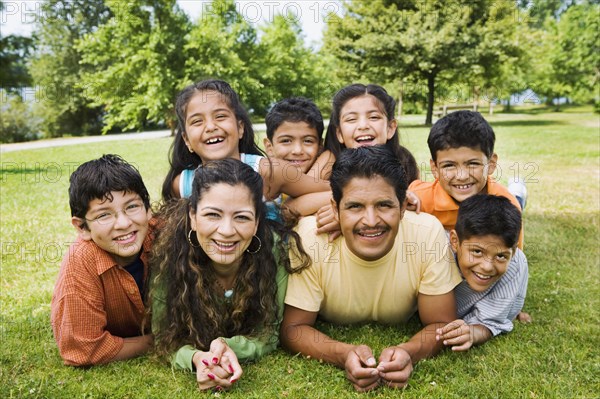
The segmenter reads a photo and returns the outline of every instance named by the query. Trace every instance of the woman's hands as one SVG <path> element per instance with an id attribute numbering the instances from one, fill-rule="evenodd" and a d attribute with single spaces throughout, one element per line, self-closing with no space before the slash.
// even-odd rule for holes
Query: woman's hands
<path id="1" fill-rule="evenodd" d="M 240 378 L 243 372 L 236 355 L 223 338 L 217 338 L 211 342 L 210 348 L 208 352 L 199 351 L 194 354 L 192 361 L 196 368 L 196 373 L 199 390 L 213 389 L 218 391 L 230 389 L 235 382 Z"/>

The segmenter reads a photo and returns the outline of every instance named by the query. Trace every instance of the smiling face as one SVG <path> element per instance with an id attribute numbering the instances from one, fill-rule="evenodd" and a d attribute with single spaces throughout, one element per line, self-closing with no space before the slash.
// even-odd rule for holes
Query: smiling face
<path id="1" fill-rule="evenodd" d="M 437 161 L 430 160 L 431 170 L 443 189 L 457 202 L 461 202 L 470 197 L 479 193 L 486 193 L 487 179 L 495 170 L 497 161 L 497 155 L 493 154 L 490 160 L 481 150 L 466 147 L 460 147 L 437 151 Z"/>
<path id="2" fill-rule="evenodd" d="M 297 167 L 302 173 L 306 173 L 316 160 L 321 147 L 319 138 L 316 129 L 312 127 L 307 123 L 302 121 L 298 122 L 293 122 L 285 121 L 275 130 L 272 142 L 267 138 L 264 139 L 264 144 L 267 154 L 271 157 L 282 159 L 291 163 Z"/>
<path id="3" fill-rule="evenodd" d="M 148 224 L 151 217 L 151 211 L 146 209 L 142 200 L 137 193 L 111 191 L 112 202 L 105 198 L 91 200 L 84 220 L 77 217 L 72 217 L 72 224 L 79 232 L 82 239 L 92 241 L 102 249 L 110 254 L 118 265 L 125 266 L 133 262 L 140 252 L 148 231 Z M 111 218 L 110 214 L 117 214 L 116 219 Z"/>
<path id="4" fill-rule="evenodd" d="M 188 148 L 197 154 L 204 163 L 208 161 L 229 158 L 240 159 L 239 142 L 243 135 L 244 128 L 243 123 L 237 120 L 234 112 L 223 99 L 223 95 L 215 91 L 203 91 L 193 95 L 186 108 L 184 140 Z"/>
<path id="5" fill-rule="evenodd" d="M 342 234 L 347 245 L 351 252 L 363 260 L 370 261 L 379 259 L 386 255 L 393 247 L 405 207 L 400 203 L 392 186 L 379 175 L 372 178 L 353 177 L 344 188 L 338 209 L 332 200 L 332 204 L 335 210 L 336 208 Z"/>
<path id="6" fill-rule="evenodd" d="M 219 272 L 236 271 L 239 266 L 244 252 L 250 244 L 258 226 L 258 222 L 256 218 L 256 209 L 249 188 L 241 184 L 233 186 L 223 183 L 217 183 L 204 192 L 194 211 L 190 209 L 191 228 L 196 231 L 197 240 L 204 251 L 211 260 L 211 265 Z"/>
<path id="7" fill-rule="evenodd" d="M 347 148 L 356 148 L 362 146 L 386 144 L 385 143 L 394 136 L 397 125 L 396 119 L 389 120 L 384 111 L 383 107 L 375 96 L 367 94 L 362 96 L 353 98 L 345 103 L 341 109 L 339 126 L 336 132 L 337 140 Z"/>
<path id="8" fill-rule="evenodd" d="M 478 292 L 484 291 L 494 284 L 507 270 L 510 260 L 514 253 L 515 249 L 507 247 L 501 237 L 494 235 L 478 236 L 469 238 L 460 242 L 455 230 L 452 230 L 450 234 L 450 241 L 453 249 L 456 254 L 460 270 L 471 289 Z"/>

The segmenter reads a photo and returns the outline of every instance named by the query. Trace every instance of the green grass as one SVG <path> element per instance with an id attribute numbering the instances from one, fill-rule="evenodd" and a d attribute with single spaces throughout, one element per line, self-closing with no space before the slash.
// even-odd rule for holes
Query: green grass
<path id="1" fill-rule="evenodd" d="M 499 180 L 505 182 L 510 174 L 518 172 L 528 181 L 529 201 L 525 216 L 525 249 L 530 265 L 530 283 L 525 307 L 534 317 L 533 325 L 516 325 L 513 332 L 463 354 L 446 351 L 437 357 L 418 364 L 407 389 L 397 393 L 383 387 L 369 394 L 355 394 L 340 369 L 279 350 L 257 363 L 245 366 L 245 375 L 231 392 L 220 394 L 198 393 L 193 375 L 171 370 L 169 366 L 147 357 L 86 369 L 63 366 L 54 342 L 49 322 L 51 295 L 63 253 L 75 235 L 70 223 L 67 189 L 69 175 L 75 165 L 108 152 L 117 153 L 138 166 L 155 200 L 159 199 L 160 186 L 167 169 L 167 155 L 170 139 L 101 143 L 2 154 L 2 172 L 0 186 L 1 244 L 0 293 L 0 398 L 185 398 L 208 397 L 253 398 L 424 398 L 596 398 L 600 390 L 600 342 L 599 215 L 600 195 L 599 116 L 583 110 L 579 112 L 497 114 L 489 118 L 497 134 L 497 152 L 500 158 Z M 367 343 L 377 350 L 410 337 L 420 327 L 415 319 L 407 325 L 398 327 L 370 325 L 348 328 L 323 324 L 319 326 L 335 338 L 357 343 Z M 409 120 L 400 126 L 403 143 L 427 166 L 429 157 L 426 143 L 427 129 Z"/>

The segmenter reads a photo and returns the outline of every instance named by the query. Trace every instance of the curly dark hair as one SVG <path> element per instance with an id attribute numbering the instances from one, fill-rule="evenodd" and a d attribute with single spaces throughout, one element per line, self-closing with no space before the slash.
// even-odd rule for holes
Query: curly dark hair
<path id="1" fill-rule="evenodd" d="M 297 234 L 276 222 L 266 219 L 266 210 L 262 198 L 263 179 L 251 167 L 234 158 L 208 162 L 196 169 L 191 198 L 167 202 L 158 213 L 160 228 L 154 244 L 150 265 L 151 298 L 158 294 L 164 296 L 166 313 L 153 316 L 153 327 L 158 355 L 168 356 L 182 346 L 189 344 L 201 350 L 208 350 L 211 341 L 218 337 L 229 337 L 237 335 L 254 336 L 271 333 L 277 326 L 278 307 L 276 277 L 278 266 L 283 264 L 288 273 L 298 272 L 309 265 L 310 260 L 303 248 Z M 251 194 L 258 224 L 256 235 L 262 243 L 261 250 L 256 253 L 243 252 L 241 265 L 235 280 L 235 293 L 230 304 L 224 301 L 221 293 L 215 290 L 216 278 L 208 256 L 201 247 L 190 245 L 187 235 L 190 230 L 190 210 L 194 211 L 201 198 L 210 188 L 219 183 L 224 183 L 233 186 L 242 185 L 248 188 Z M 300 259 L 299 267 L 291 269 L 288 253 L 293 248 L 291 255 Z"/>

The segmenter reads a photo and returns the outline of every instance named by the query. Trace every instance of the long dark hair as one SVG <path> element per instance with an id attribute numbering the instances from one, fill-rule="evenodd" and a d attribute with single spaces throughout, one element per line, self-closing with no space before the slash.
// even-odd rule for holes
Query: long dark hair
<path id="1" fill-rule="evenodd" d="M 162 199 L 166 202 L 174 198 L 172 186 L 174 179 L 178 175 L 185 169 L 193 169 L 202 164 L 200 157 L 195 153 L 188 150 L 184 140 L 184 135 L 186 135 L 185 122 L 188 105 L 190 101 L 196 94 L 208 91 L 214 91 L 220 93 L 226 103 L 234 113 L 237 120 L 242 122 L 244 127 L 243 137 L 239 141 L 239 149 L 240 153 L 265 155 L 255 143 L 255 136 L 250 118 L 238 95 L 227 82 L 215 79 L 208 79 L 193 84 L 186 87 L 178 94 L 175 107 L 177 116 L 178 124 L 175 138 L 169 150 L 169 157 L 170 169 L 163 183 L 162 190 Z"/>
<path id="2" fill-rule="evenodd" d="M 220 336 L 227 337 L 238 335 L 254 336 L 271 333 L 276 327 L 278 310 L 276 277 L 278 264 L 283 264 L 289 273 L 297 272 L 308 266 L 310 261 L 303 249 L 298 234 L 273 221 L 266 219 L 266 212 L 262 197 L 263 179 L 251 167 L 236 159 L 224 159 L 207 163 L 196 169 L 191 198 L 166 203 L 159 213 L 160 227 L 158 236 L 155 240 L 151 260 L 151 297 L 164 296 L 166 312 L 157 319 L 155 314 L 153 321 L 154 333 L 158 353 L 167 356 L 182 346 L 188 344 L 202 350 L 207 350 L 212 340 Z M 235 292 L 230 303 L 225 302 L 221 293 L 215 290 L 215 275 L 207 255 L 200 246 L 190 244 L 187 236 L 190 230 L 189 211 L 194 210 L 202 197 L 210 188 L 219 183 L 224 183 L 233 186 L 242 185 L 248 188 L 251 194 L 258 224 L 256 235 L 263 244 L 257 253 L 243 252 L 241 264 L 234 283 Z M 289 247 L 296 248 L 292 256 L 300 258 L 300 267 L 291 270 L 288 254 Z"/>
<path id="3" fill-rule="evenodd" d="M 383 87 L 373 84 L 351 84 L 338 91 L 334 96 L 332 102 L 332 110 L 325 140 L 325 149 L 329 150 L 337 158 L 342 150 L 346 148 L 345 145 L 339 142 L 336 136 L 336 132 L 340 125 L 340 115 L 342 107 L 350 100 L 354 98 L 366 95 L 371 95 L 377 99 L 381 104 L 388 121 L 395 119 L 395 113 L 396 101 L 387 92 Z M 400 161 L 404 167 L 408 183 L 419 178 L 419 170 L 415 159 L 411 152 L 400 144 L 398 129 L 396 128 L 395 134 L 385 144 Z"/>

